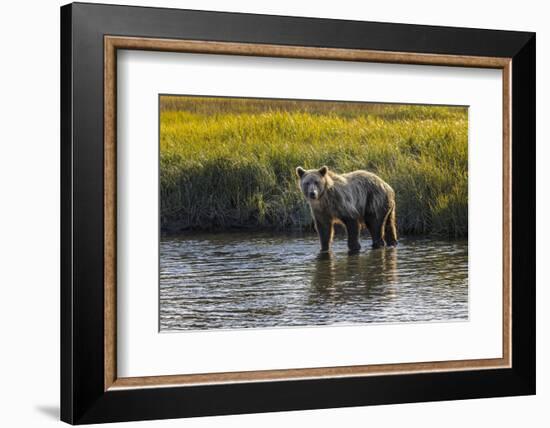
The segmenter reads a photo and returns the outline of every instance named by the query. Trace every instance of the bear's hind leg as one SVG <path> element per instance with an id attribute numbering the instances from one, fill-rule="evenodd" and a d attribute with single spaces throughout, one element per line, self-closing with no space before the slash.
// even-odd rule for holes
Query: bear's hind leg
<path id="1" fill-rule="evenodd" d="M 372 241 L 372 248 L 374 249 L 381 248 L 385 246 L 384 233 L 385 233 L 384 226 L 384 218 L 371 217 L 370 219 L 366 220 L 366 224 L 369 231 L 371 235 Z"/>
<path id="2" fill-rule="evenodd" d="M 395 207 L 393 207 L 388 214 L 385 224 L 385 239 L 388 246 L 397 246 L 398 242 L 397 238 L 396 221 Z"/>
<path id="3" fill-rule="evenodd" d="M 359 242 L 360 234 L 360 224 L 358 220 L 349 218 L 351 219 L 342 219 L 342 221 L 346 227 L 348 244 L 348 248 L 350 252 L 355 252 L 361 250 L 360 240 Z"/>

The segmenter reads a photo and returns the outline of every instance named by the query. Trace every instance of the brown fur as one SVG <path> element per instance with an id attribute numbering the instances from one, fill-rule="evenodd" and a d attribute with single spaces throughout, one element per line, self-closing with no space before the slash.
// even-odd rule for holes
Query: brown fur
<path id="1" fill-rule="evenodd" d="M 359 241 L 360 231 L 363 226 L 367 226 L 373 241 L 373 248 L 378 248 L 386 245 L 397 246 L 395 193 L 391 187 L 375 174 L 362 170 L 339 175 L 331 171 L 324 166 L 317 170 L 305 170 L 299 166 L 295 171 L 300 179 L 300 187 L 310 206 L 321 244 L 321 252 L 329 251 L 333 236 L 333 225 L 337 222 L 344 224 L 346 228 L 348 237 L 348 247 L 350 251 L 358 251 L 361 247 Z"/>

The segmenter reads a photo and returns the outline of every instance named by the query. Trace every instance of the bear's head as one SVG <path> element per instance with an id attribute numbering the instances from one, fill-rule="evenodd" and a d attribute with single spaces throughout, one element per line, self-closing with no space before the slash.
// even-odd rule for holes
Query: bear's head
<path id="1" fill-rule="evenodd" d="M 296 168 L 296 173 L 300 180 L 300 188 L 306 198 L 310 201 L 315 201 L 321 198 L 324 194 L 327 186 L 328 172 L 328 167 L 324 166 L 318 169 L 306 170 L 300 166 Z"/>

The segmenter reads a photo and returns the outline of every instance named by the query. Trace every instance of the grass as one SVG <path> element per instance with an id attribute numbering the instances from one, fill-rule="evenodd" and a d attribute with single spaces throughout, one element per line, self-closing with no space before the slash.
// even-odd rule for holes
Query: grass
<path id="1" fill-rule="evenodd" d="M 389 183 L 396 191 L 398 227 L 401 234 L 433 234 L 455 237 L 467 237 L 468 197 L 468 121 L 466 108 L 458 107 L 322 102 L 162 96 L 160 118 L 160 164 L 161 224 L 164 231 L 248 229 L 297 230 L 312 230 L 312 220 L 306 203 L 298 188 L 295 167 L 316 168 L 325 165 L 337 172 L 347 172 L 359 169 L 371 170 Z"/>

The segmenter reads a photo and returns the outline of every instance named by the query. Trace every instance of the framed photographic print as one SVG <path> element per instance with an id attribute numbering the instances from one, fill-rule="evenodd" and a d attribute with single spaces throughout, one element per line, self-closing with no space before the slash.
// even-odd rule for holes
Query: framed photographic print
<path id="1" fill-rule="evenodd" d="M 62 193 L 61 372 L 61 418 L 75 424 L 535 394 L 535 37 L 533 33 L 75 3 L 61 8 L 61 189 Z"/>

